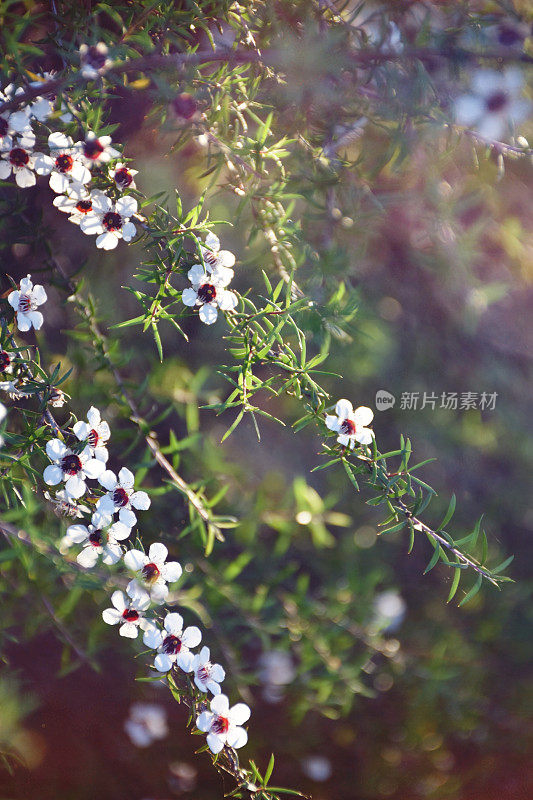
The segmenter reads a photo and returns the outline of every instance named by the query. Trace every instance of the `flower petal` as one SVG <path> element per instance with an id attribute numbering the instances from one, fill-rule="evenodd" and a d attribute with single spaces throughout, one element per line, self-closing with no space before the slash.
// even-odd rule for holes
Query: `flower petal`
<path id="1" fill-rule="evenodd" d="M 182 295 L 182 302 L 187 306 L 191 307 L 195 305 L 197 301 L 198 297 L 197 293 L 194 289 L 189 287 L 183 290 Z"/>
<path id="2" fill-rule="evenodd" d="M 148 555 L 150 560 L 159 564 L 163 564 L 168 554 L 168 549 L 164 544 L 156 542 L 150 545 Z"/>
<path id="3" fill-rule="evenodd" d="M 55 465 L 50 465 L 45 468 L 43 475 L 44 480 L 47 485 L 55 485 L 59 483 L 63 478 L 63 472 L 59 466 Z"/>
<path id="4" fill-rule="evenodd" d="M 146 510 L 151 506 L 151 502 L 146 492 L 142 491 L 138 491 L 133 493 L 130 497 L 130 502 L 133 507 L 139 510 Z"/>
<path id="5" fill-rule="evenodd" d="M 237 726 L 238 727 L 230 727 L 230 728 L 227 734 L 227 742 L 229 746 L 236 749 L 241 747 L 245 745 L 248 741 L 248 737 L 247 733 L 245 729 Z"/>
<path id="6" fill-rule="evenodd" d="M 182 574 L 182 568 L 180 562 L 168 562 L 163 565 L 161 572 L 163 577 L 167 582 L 172 583 L 178 581 Z"/>
<path id="7" fill-rule="evenodd" d="M 139 550 L 133 549 L 124 554 L 124 562 L 128 569 L 135 571 L 140 571 L 148 562 L 148 558 L 145 553 Z"/>
<path id="8" fill-rule="evenodd" d="M 369 407 L 361 406 L 356 409 L 353 413 L 352 419 L 356 424 L 358 426 L 365 426 L 369 425 L 372 421 L 374 417 L 373 411 Z"/>
<path id="9" fill-rule="evenodd" d="M 156 669 L 160 672 L 168 672 L 172 667 L 175 659 L 166 654 L 158 654 L 154 661 L 154 665 Z"/>
<path id="10" fill-rule="evenodd" d="M 347 418 L 352 414 L 353 408 L 352 403 L 346 399 L 342 399 L 337 402 L 335 409 L 335 412 L 340 419 L 343 420 Z"/>
<path id="11" fill-rule="evenodd" d="M 122 467 L 118 474 L 118 479 L 121 486 L 127 489 L 133 488 L 135 479 L 133 474 L 128 468 Z"/>
<path id="12" fill-rule="evenodd" d="M 205 304 L 201 306 L 199 312 L 199 316 L 202 322 L 207 325 L 210 325 L 216 322 L 218 314 L 217 307 L 210 304 Z"/>
<path id="13" fill-rule="evenodd" d="M 228 713 L 228 717 L 233 724 L 237 725 L 241 725 L 248 721 L 250 717 L 251 711 L 247 704 L 242 703 L 238 703 L 231 708 Z"/>

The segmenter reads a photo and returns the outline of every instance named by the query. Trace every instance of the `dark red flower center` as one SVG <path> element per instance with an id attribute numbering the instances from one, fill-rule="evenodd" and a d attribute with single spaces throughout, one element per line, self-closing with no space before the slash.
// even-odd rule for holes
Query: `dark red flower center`
<path id="1" fill-rule="evenodd" d="M 197 291 L 199 299 L 204 303 L 209 303 L 213 301 L 216 297 L 216 290 L 215 286 L 206 283 L 200 286 Z"/>
<path id="2" fill-rule="evenodd" d="M 61 463 L 61 467 L 64 473 L 71 475 L 76 475 L 82 468 L 82 464 L 80 458 L 74 454 L 70 454 L 63 457 Z"/>
<path id="3" fill-rule="evenodd" d="M 141 572 L 143 579 L 147 582 L 155 582 L 160 575 L 160 571 L 156 564 L 151 562 L 147 564 L 143 567 Z"/>
<path id="4" fill-rule="evenodd" d="M 113 501 L 116 506 L 124 507 L 128 504 L 129 498 L 128 494 L 124 488 L 120 487 L 115 489 L 113 493 Z"/>
<path id="5" fill-rule="evenodd" d="M 92 210 L 92 201 L 90 200 L 80 200 L 76 205 L 76 210 L 81 213 L 85 214 Z"/>
<path id="6" fill-rule="evenodd" d="M 107 56 L 106 53 L 101 51 L 98 47 L 93 45 L 94 46 L 90 46 L 86 55 L 86 61 L 97 69 L 102 69 L 105 65 Z"/>
<path id="7" fill-rule="evenodd" d="M 99 436 L 96 430 L 95 429 L 91 429 L 87 437 L 87 442 L 92 448 L 96 447 L 99 440 Z"/>
<path id="8" fill-rule="evenodd" d="M 212 266 L 216 265 L 217 261 L 217 257 L 214 253 L 210 251 L 204 250 L 203 255 L 205 263 L 206 262 Z"/>
<path id="9" fill-rule="evenodd" d="M 182 645 L 181 641 L 178 637 L 173 635 L 168 635 L 164 640 L 162 644 L 162 651 L 167 654 L 176 654 L 180 652 Z"/>
<path id="10" fill-rule="evenodd" d="M 202 682 L 206 682 L 210 677 L 210 672 L 209 667 L 211 666 L 206 664 L 199 668 L 197 672 L 197 676 Z"/>
<path id="11" fill-rule="evenodd" d="M 124 167 L 119 169 L 115 172 L 114 179 L 118 186 L 123 187 L 129 187 L 133 180 L 133 177 L 127 168 Z"/>
<path id="12" fill-rule="evenodd" d="M 226 733 L 229 729 L 229 721 L 227 718 L 217 715 L 214 719 L 211 725 L 211 732 L 218 734 Z"/>
<path id="13" fill-rule="evenodd" d="M 487 110 L 491 112 L 496 112 L 504 108 L 508 101 L 507 95 L 504 92 L 500 91 L 499 92 L 495 92 L 487 98 L 486 103 Z"/>
<path id="14" fill-rule="evenodd" d="M 100 547 L 104 540 L 104 535 L 102 530 L 95 530 L 89 534 L 88 538 L 91 545 L 95 547 Z"/>
<path id="15" fill-rule="evenodd" d="M 102 220 L 102 224 L 107 231 L 114 231 L 119 230 L 122 226 L 122 219 L 121 215 L 116 212 L 110 212 L 105 213 Z"/>
<path id="16" fill-rule="evenodd" d="M 0 351 L 0 371 L 5 371 L 5 370 L 11 363 L 11 359 L 9 355 L 6 351 Z"/>
<path id="17" fill-rule="evenodd" d="M 19 299 L 18 308 L 20 312 L 24 313 L 28 312 L 31 308 L 31 299 L 29 295 L 21 295 Z"/>
<path id="18" fill-rule="evenodd" d="M 12 165 L 18 167 L 23 167 L 28 163 L 29 159 L 29 154 L 23 148 L 18 147 L 11 149 L 9 159 Z"/>
<path id="19" fill-rule="evenodd" d="M 139 618 L 139 613 L 134 609 L 125 609 L 122 615 L 123 618 L 128 622 L 134 622 L 138 620 Z"/>
<path id="20" fill-rule="evenodd" d="M 8 122 L 5 118 L 0 116 L 0 136 L 5 136 L 9 130 L 9 126 Z"/>
<path id="21" fill-rule="evenodd" d="M 86 158 L 95 160 L 99 157 L 104 150 L 103 146 L 97 138 L 85 141 L 83 147 L 83 151 Z"/>
<path id="22" fill-rule="evenodd" d="M 356 431 L 356 426 L 353 421 L 349 419 L 344 419 L 340 426 L 340 432 L 345 435 L 354 435 Z"/>
<path id="23" fill-rule="evenodd" d="M 68 172 L 72 169 L 73 163 L 73 159 L 70 155 L 62 154 L 56 158 L 55 163 L 56 168 L 62 173 Z"/>

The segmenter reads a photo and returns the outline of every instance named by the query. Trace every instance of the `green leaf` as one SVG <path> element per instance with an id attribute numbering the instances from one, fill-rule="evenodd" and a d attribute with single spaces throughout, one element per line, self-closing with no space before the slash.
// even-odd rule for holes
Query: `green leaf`
<path id="1" fill-rule="evenodd" d="M 467 594 L 461 601 L 459 604 L 460 607 L 468 602 L 476 595 L 480 588 L 482 583 L 482 576 L 480 573 L 474 585 Z"/>
<path id="2" fill-rule="evenodd" d="M 451 601 L 455 595 L 459 585 L 461 574 L 461 569 L 454 569 L 454 575 L 452 583 L 449 594 L 447 599 L 447 603 L 451 602 Z"/>
<path id="3" fill-rule="evenodd" d="M 456 506 L 456 498 L 455 494 L 452 494 L 448 508 L 443 520 L 440 524 L 435 530 L 439 531 L 446 526 L 451 519 L 454 513 Z"/>

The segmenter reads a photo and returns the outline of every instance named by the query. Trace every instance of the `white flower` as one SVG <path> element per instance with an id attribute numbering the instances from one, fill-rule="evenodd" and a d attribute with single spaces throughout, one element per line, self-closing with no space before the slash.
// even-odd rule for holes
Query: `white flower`
<path id="1" fill-rule="evenodd" d="M 193 658 L 190 649 L 198 646 L 202 637 L 201 631 L 195 626 L 190 626 L 184 629 L 182 615 L 173 612 L 167 614 L 164 621 L 164 631 L 154 625 L 146 630 L 143 637 L 143 641 L 148 647 L 159 650 L 154 663 L 156 670 L 167 673 L 175 663 L 185 672 L 191 671 Z"/>
<path id="2" fill-rule="evenodd" d="M 45 482 L 49 485 L 55 485 L 65 480 L 65 491 L 68 497 L 76 499 L 80 498 L 86 491 L 86 479 L 97 479 L 104 469 L 104 463 L 91 457 L 91 453 L 88 447 L 78 454 L 69 449 L 62 441 L 56 438 L 47 442 L 46 447 L 47 455 L 53 463 L 45 468 L 43 475 Z"/>
<path id="3" fill-rule="evenodd" d="M 55 513 L 59 516 L 67 516 L 73 518 L 81 518 L 85 515 L 90 514 L 91 510 L 86 506 L 80 503 L 75 502 L 63 489 L 56 491 L 54 498 L 47 490 L 43 493 L 46 500 L 52 504 Z M 67 538 L 65 536 L 62 541 Z M 71 543 L 69 539 L 69 547 Z"/>
<path id="4" fill-rule="evenodd" d="M 235 265 L 235 255 L 229 251 L 225 250 L 220 250 L 220 242 L 217 236 L 211 232 L 207 234 L 205 241 L 205 247 L 201 245 L 200 246 L 204 262 L 211 271 L 218 271 L 222 274 L 228 276 L 228 284 L 233 277 L 233 270 L 228 269 Z M 223 271 L 228 270 L 228 273 Z"/>
<path id="5" fill-rule="evenodd" d="M 12 141 L 8 136 L 3 142 L 0 163 L 0 179 L 7 179 L 12 172 L 19 188 L 27 188 L 35 185 L 36 181 L 34 170 L 36 160 L 40 153 L 34 153 L 32 149 L 35 142 L 35 136 L 29 134 L 18 141 Z"/>
<path id="6" fill-rule="evenodd" d="M 108 58 L 108 48 L 102 41 L 94 45 L 82 44 L 79 49 L 81 69 L 81 73 L 84 78 L 88 80 L 94 80 L 105 73 L 112 65 L 113 61 Z"/>
<path id="7" fill-rule="evenodd" d="M 94 132 L 89 131 L 86 136 L 84 141 L 78 141 L 75 145 L 87 167 L 91 168 L 96 165 L 100 166 L 121 155 L 115 148 L 111 147 L 111 136 L 103 136 L 97 137 Z"/>
<path id="8" fill-rule="evenodd" d="M 33 135 L 30 124 L 30 113 L 27 105 L 16 111 L 10 112 L 3 112 L 0 121 L 0 138 L 12 133 Z M 14 99 L 15 95 L 23 93 L 24 89 L 21 87 L 15 90 L 14 84 L 10 84 L 2 91 L 0 91 L 0 102 L 4 103 Z M 8 129 L 5 131 L 5 121 L 7 121 Z M 1 119 L 5 120 L 2 123 Z"/>
<path id="9" fill-rule="evenodd" d="M 80 524 L 70 525 L 66 532 L 66 536 L 71 544 L 82 544 L 83 548 L 77 557 L 78 563 L 86 568 L 94 567 L 100 556 L 103 564 L 110 565 L 117 563 L 122 558 L 122 550 L 118 542 L 128 538 L 132 530 L 119 522 L 112 523 L 112 518 L 96 512 L 92 516 L 91 524 L 87 526 Z"/>
<path id="10" fill-rule="evenodd" d="M 325 423 L 328 428 L 339 433 L 337 440 L 340 444 L 353 448 L 356 441 L 361 444 L 367 445 L 371 443 L 374 435 L 372 431 L 365 426 L 370 424 L 374 416 L 371 409 L 363 406 L 359 407 L 354 411 L 351 402 L 345 399 L 340 399 L 336 405 L 335 410 L 335 415 L 326 415 Z"/>
<path id="11" fill-rule="evenodd" d="M 71 138 L 60 132 L 52 132 L 48 138 L 48 144 L 50 151 L 50 156 L 38 154 L 35 159 L 35 172 L 39 175 L 50 175 L 49 184 L 51 189 L 57 194 L 61 194 L 67 191 L 72 181 L 78 184 L 87 184 L 91 179 L 91 172 L 80 160 L 79 150 L 75 149 Z"/>
<path id="12" fill-rule="evenodd" d="M 127 189 L 135 189 L 136 187 L 134 176 L 139 173 L 137 170 L 131 169 L 125 164 L 118 161 L 114 167 L 109 169 L 109 177 L 114 180 L 117 187 L 121 192 Z"/>
<path id="13" fill-rule="evenodd" d="M 210 691 L 214 696 L 222 693 L 219 684 L 225 679 L 225 672 L 221 665 L 210 663 L 210 649 L 204 646 L 193 658 L 190 671 L 194 672 L 194 681 L 199 690 L 203 692 Z"/>
<path id="14" fill-rule="evenodd" d="M 61 408 L 66 402 L 67 397 L 63 391 L 56 387 L 51 387 L 51 392 L 49 397 L 48 402 L 52 407 Z"/>
<path id="15" fill-rule="evenodd" d="M 216 321 L 219 307 L 222 311 L 234 309 L 238 302 L 237 296 L 225 288 L 233 276 L 233 270 L 223 267 L 212 269 L 209 265 L 205 268 L 211 273 L 204 271 L 203 265 L 197 264 L 192 266 L 188 273 L 188 277 L 192 284 L 192 288 L 186 288 L 182 293 L 182 302 L 188 306 L 200 305 L 199 316 L 204 324 L 211 325 Z"/>
<path id="16" fill-rule="evenodd" d="M 43 96 L 37 97 L 35 101 L 30 104 L 29 113 L 41 122 L 45 122 L 49 116 L 53 113 L 55 104 L 58 96 L 52 91 Z M 51 72 L 46 71 L 36 76 L 37 80 L 30 82 L 30 87 L 37 88 L 57 78 L 57 73 L 53 71 Z M 61 99 L 60 108 L 60 120 L 63 122 L 70 122 L 73 118 L 65 102 Z"/>
<path id="17" fill-rule="evenodd" d="M 124 556 L 124 562 L 130 570 L 137 573 L 137 577 L 149 591 L 153 602 L 160 603 L 164 601 L 168 594 L 167 582 L 172 583 L 180 579 L 182 572 L 182 568 L 178 561 L 165 562 L 169 551 L 163 543 L 152 543 L 147 554 L 135 549 L 129 550 Z"/>
<path id="18" fill-rule="evenodd" d="M 120 623 L 119 634 L 124 637 L 129 638 L 137 638 L 139 627 L 144 630 L 149 623 L 144 617 L 144 613 L 150 604 L 150 600 L 149 595 L 145 592 L 137 591 L 134 597 L 130 595 L 128 599 L 121 590 L 116 590 L 111 597 L 113 608 L 105 609 L 102 613 L 102 618 L 107 624 L 115 625 Z"/>
<path id="19" fill-rule="evenodd" d="M 13 372 L 13 362 L 15 358 L 14 354 L 4 350 L 0 349 L 0 373 L 5 374 Z"/>
<path id="20" fill-rule="evenodd" d="M 96 240 L 97 248 L 108 250 L 115 248 L 121 238 L 128 242 L 136 235 L 136 229 L 133 223 L 129 221 L 131 216 L 137 213 L 137 201 L 132 196 L 123 196 L 114 203 L 104 194 L 92 198 L 92 209 L 80 222 L 80 229 L 87 235 L 99 234 Z"/>
<path id="21" fill-rule="evenodd" d="M 454 105 L 455 117 L 458 124 L 472 128 L 489 139 L 500 140 L 512 124 L 516 124 L 527 118 L 532 104 L 522 96 L 523 80 L 522 72 L 516 68 L 508 68 L 501 72 L 489 69 L 480 69 L 475 72 L 471 81 L 471 93 L 462 95 L 457 98 Z"/>
<path id="22" fill-rule="evenodd" d="M 97 509 L 103 513 L 112 514 L 119 511 L 119 520 L 131 528 L 137 522 L 136 517 L 131 509 L 146 510 L 150 507 L 150 500 L 145 491 L 134 491 L 134 474 L 124 466 L 118 473 L 118 477 L 110 470 L 105 470 L 99 477 L 99 483 L 109 491 L 98 500 Z"/>
<path id="23" fill-rule="evenodd" d="M 61 212 L 69 214 L 69 221 L 79 225 L 82 219 L 93 210 L 93 201 L 97 200 L 100 205 L 105 194 L 99 190 L 94 190 L 90 193 L 84 184 L 71 183 L 65 194 L 61 194 L 54 198 L 53 203 Z"/>
<path id="24" fill-rule="evenodd" d="M 223 694 L 219 694 L 211 700 L 210 711 L 204 711 L 198 717 L 196 723 L 199 730 L 207 733 L 207 743 L 212 752 L 216 754 L 220 752 L 226 744 L 234 748 L 239 748 L 245 745 L 247 741 L 247 732 L 241 726 L 250 718 L 250 709 L 245 703 L 239 703 L 230 708 L 228 698 Z"/>
<path id="25" fill-rule="evenodd" d="M 19 290 L 15 290 L 10 293 L 7 298 L 10 305 L 14 308 L 17 313 L 17 325 L 19 330 L 23 332 L 29 331 L 32 326 L 37 330 L 41 328 L 44 320 L 42 313 L 36 310 L 38 306 L 43 304 L 47 301 L 47 296 L 43 286 L 39 284 L 33 285 L 30 273 L 27 277 L 21 280 Z"/>
<path id="26" fill-rule="evenodd" d="M 106 463 L 108 459 L 108 451 L 105 445 L 110 438 L 111 432 L 108 423 L 102 420 L 100 411 L 92 405 L 87 414 L 87 422 L 81 421 L 76 422 L 73 428 L 73 432 L 79 440 L 87 443 L 93 455 L 96 459 Z"/>
<path id="27" fill-rule="evenodd" d="M 130 709 L 130 715 L 124 724 L 124 728 L 134 745 L 138 747 L 147 747 L 154 741 L 158 739 L 163 739 L 168 733 L 168 729 L 165 710 L 160 706 L 153 704 L 138 703 L 132 705 Z"/>
<path id="28" fill-rule="evenodd" d="M 19 117 L 6 111 L 0 114 L 0 149 L 5 150 L 11 149 L 12 145 L 13 137 L 20 133 L 25 138 L 31 137 L 33 133 L 29 124 L 28 116 L 26 114 Z M 0 94 L 0 102 L 2 102 L 1 93 Z"/>

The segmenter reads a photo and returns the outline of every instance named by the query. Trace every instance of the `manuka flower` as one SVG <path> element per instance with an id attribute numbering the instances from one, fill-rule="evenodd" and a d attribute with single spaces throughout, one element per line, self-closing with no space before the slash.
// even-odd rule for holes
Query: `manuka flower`
<path id="1" fill-rule="evenodd" d="M 142 640 L 148 647 L 159 650 L 153 666 L 160 672 L 168 672 L 175 663 L 185 672 L 191 671 L 193 657 L 189 649 L 199 646 L 202 636 L 201 632 L 197 626 L 190 626 L 184 629 L 182 615 L 174 612 L 166 614 L 163 631 L 155 625 L 146 629 Z"/>
<path id="2" fill-rule="evenodd" d="M 86 136 L 84 141 L 78 141 L 75 146 L 86 166 L 90 168 L 107 163 L 112 159 L 120 156 L 120 152 L 111 146 L 112 140 L 110 136 L 103 136 L 97 137 L 94 132 L 89 131 Z"/>
<path id="3" fill-rule="evenodd" d="M 42 313 L 36 310 L 41 305 L 45 303 L 47 299 L 46 293 L 42 285 L 38 284 L 34 286 L 31 280 L 31 276 L 29 273 L 26 278 L 22 279 L 20 283 L 20 288 L 11 292 L 7 298 L 9 303 L 17 313 L 17 325 L 19 330 L 23 332 L 29 331 L 32 326 L 37 330 L 41 328 L 44 320 Z"/>
<path id="4" fill-rule="evenodd" d="M 69 221 L 75 224 L 80 225 L 82 219 L 93 211 L 93 201 L 97 201 L 100 206 L 105 203 L 105 194 L 99 190 L 90 191 L 82 184 L 71 183 L 65 194 L 61 194 L 54 198 L 53 203 L 61 212 L 69 214 Z"/>
<path id="5" fill-rule="evenodd" d="M 454 106 L 455 117 L 458 124 L 472 128 L 484 137 L 500 140 L 513 124 L 519 123 L 527 117 L 532 104 L 521 95 L 524 82 L 522 72 L 516 68 L 508 68 L 501 72 L 489 69 L 480 69 L 474 72 L 471 82 L 471 93 L 461 95 L 456 100 Z"/>
<path id="6" fill-rule="evenodd" d="M 178 580 L 182 573 L 182 568 L 179 562 L 172 561 L 166 562 L 168 551 L 165 545 L 161 543 L 152 543 L 147 554 L 137 549 L 129 550 L 124 556 L 124 563 L 131 571 L 136 573 L 136 577 L 149 592 L 153 602 L 160 603 L 164 601 L 168 594 L 167 582 L 172 583 Z"/>
<path id="7" fill-rule="evenodd" d="M 70 525 L 66 532 L 66 536 L 71 544 L 82 544 L 83 548 L 77 557 L 78 564 L 86 568 L 94 567 L 100 557 L 105 565 L 111 565 L 117 563 L 122 558 L 122 550 L 118 542 L 128 538 L 132 530 L 118 521 L 113 523 L 111 519 L 96 512 L 92 516 L 91 524 L 87 526 L 80 524 Z"/>
<path id="8" fill-rule="evenodd" d="M 210 325 L 216 321 L 219 307 L 222 311 L 232 310 L 237 306 L 238 300 L 236 295 L 225 288 L 230 282 L 233 275 L 233 270 L 225 268 L 221 270 L 206 272 L 202 266 L 198 264 L 189 269 L 188 277 L 193 286 L 182 291 L 182 302 L 187 306 L 200 306 L 199 317 L 205 324 Z M 206 270 L 212 270 L 207 265 Z"/>
<path id="9" fill-rule="evenodd" d="M 117 187 L 121 192 L 127 189 L 135 189 L 136 187 L 134 176 L 139 173 L 137 170 L 131 169 L 125 164 L 121 162 L 117 162 L 115 166 L 109 169 L 109 177 L 114 180 Z"/>
<path id="10" fill-rule="evenodd" d="M 58 408 L 62 408 L 65 404 L 67 399 L 67 395 L 60 389 L 56 387 L 51 387 L 50 394 L 48 400 L 48 404 L 53 407 Z"/>
<path id="11" fill-rule="evenodd" d="M 3 136 L 14 134 L 28 134 L 33 135 L 30 124 L 30 114 L 28 106 L 25 106 L 13 112 L 3 112 L 0 116 L 0 143 Z M 20 87 L 16 90 L 14 84 L 9 84 L 4 90 L 0 91 L 0 102 L 3 103 L 14 99 L 15 95 L 23 93 L 24 89 Z"/>
<path id="12" fill-rule="evenodd" d="M 79 49 L 80 59 L 81 73 L 84 78 L 88 80 L 94 80 L 105 73 L 113 64 L 112 60 L 108 57 L 108 48 L 104 42 L 99 42 L 95 45 L 82 44 Z"/>
<path id="13" fill-rule="evenodd" d="M 356 441 L 361 444 L 367 445 L 371 443 L 373 438 L 373 433 L 369 428 L 364 427 L 370 424 L 374 416 L 371 409 L 363 406 L 354 410 L 351 402 L 345 399 L 342 399 L 337 402 L 335 409 L 335 415 L 326 415 L 325 422 L 328 429 L 339 433 L 337 440 L 340 444 L 353 448 Z"/>
<path id="14" fill-rule="evenodd" d="M 49 183 L 50 187 L 55 193 L 60 194 L 67 192 L 72 180 L 77 184 L 87 184 L 91 179 L 90 170 L 84 165 L 80 159 L 79 151 L 74 147 L 72 139 L 61 132 L 52 132 L 48 138 L 48 144 L 50 151 L 50 155 L 38 154 L 35 159 L 35 172 L 39 175 L 50 175 Z"/>
<path id="15" fill-rule="evenodd" d="M 89 447 L 94 458 L 106 463 L 108 459 L 108 451 L 105 445 L 110 438 L 111 432 L 108 423 L 102 420 L 100 411 L 92 405 L 87 414 L 87 422 L 81 421 L 76 422 L 73 427 L 73 432 L 80 441 L 86 442 Z"/>
<path id="16" fill-rule="evenodd" d="M 0 179 L 7 179 L 12 173 L 19 188 L 27 188 L 35 185 L 36 181 L 34 170 L 37 157 L 43 154 L 33 152 L 33 147 L 35 142 L 35 138 L 33 134 L 29 134 L 16 141 L 6 137 L 0 153 Z"/>
<path id="17" fill-rule="evenodd" d="M 229 251 L 220 249 L 220 242 L 217 236 L 211 232 L 207 234 L 205 241 L 205 246 L 200 245 L 202 256 L 206 267 L 212 271 L 216 271 L 228 277 L 228 284 L 233 277 L 234 272 L 230 268 L 234 266 L 235 262 L 235 255 Z"/>
<path id="18" fill-rule="evenodd" d="M 15 358 L 14 354 L 4 350 L 0 349 L 0 373 L 4 375 L 13 372 L 13 363 Z"/>
<path id="19" fill-rule="evenodd" d="M 137 201 L 132 196 L 123 196 L 114 203 L 106 195 L 102 195 L 97 198 L 93 197 L 92 204 L 92 209 L 80 222 L 80 229 L 87 235 L 98 234 L 96 241 L 97 248 L 108 250 L 113 249 L 117 246 L 119 240 L 124 239 L 127 243 L 136 235 L 135 225 L 130 221 L 130 217 L 137 213 Z"/>
<path id="20" fill-rule="evenodd" d="M 104 470 L 104 464 L 92 457 L 89 446 L 79 454 L 72 451 L 58 438 L 47 441 L 46 448 L 47 455 L 53 463 L 45 469 L 43 475 L 45 482 L 49 485 L 55 485 L 65 480 L 65 491 L 70 498 L 78 499 L 86 492 L 86 479 L 97 479 Z"/>
<path id="21" fill-rule="evenodd" d="M 215 696 L 221 694 L 221 689 L 219 685 L 225 678 L 225 672 L 221 665 L 215 664 L 210 663 L 210 652 L 209 648 L 204 646 L 192 659 L 190 671 L 194 673 L 194 682 L 199 690 L 206 693 L 209 691 Z"/>
<path id="22" fill-rule="evenodd" d="M 239 748 L 245 745 L 248 738 L 246 730 L 241 727 L 250 717 L 250 709 L 245 703 L 239 703 L 230 708 L 228 698 L 223 694 L 219 694 L 211 700 L 210 711 L 204 711 L 197 718 L 196 725 L 199 730 L 207 733 L 207 743 L 211 751 L 215 754 L 220 752 L 226 744 L 234 748 Z"/>
<path id="23" fill-rule="evenodd" d="M 113 625 L 120 624 L 119 633 L 121 636 L 129 638 L 137 638 L 139 628 L 144 629 L 150 623 L 144 618 L 144 613 L 150 604 L 150 599 L 147 592 L 137 591 L 133 598 L 130 594 L 128 598 L 122 591 L 118 590 L 111 595 L 112 608 L 105 609 L 102 613 L 103 620 L 108 624 Z"/>
<path id="24" fill-rule="evenodd" d="M 124 466 L 118 473 L 118 477 L 110 470 L 105 470 L 99 477 L 99 483 L 109 491 L 98 500 L 97 509 L 105 514 L 112 514 L 119 511 L 119 520 L 131 528 L 137 522 L 136 517 L 132 509 L 145 510 L 150 507 L 150 499 L 145 491 L 134 491 L 134 474 Z"/>

